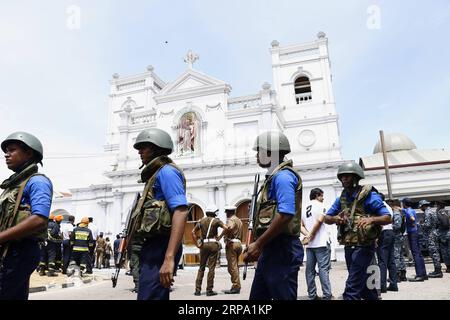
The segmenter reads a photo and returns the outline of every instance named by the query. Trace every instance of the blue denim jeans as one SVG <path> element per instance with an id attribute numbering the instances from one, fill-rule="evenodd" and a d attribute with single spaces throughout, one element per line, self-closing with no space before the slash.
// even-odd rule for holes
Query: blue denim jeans
<path id="1" fill-rule="evenodd" d="M 394 249 L 394 230 L 383 230 L 379 238 L 377 250 L 378 264 L 380 268 L 380 273 L 381 289 L 383 290 L 387 289 L 387 272 L 389 269 L 389 278 L 390 286 L 397 289 L 397 269 L 395 264 Z"/>
<path id="2" fill-rule="evenodd" d="M 329 278 L 329 271 L 331 267 L 330 257 L 331 251 L 329 246 L 324 247 L 307 248 L 306 252 L 307 256 L 306 269 L 305 273 L 308 290 L 308 297 L 311 299 L 317 298 L 317 294 L 315 280 L 315 268 L 316 264 L 318 265 L 319 277 L 322 289 L 324 299 L 328 299 L 332 296 L 330 279 Z"/>

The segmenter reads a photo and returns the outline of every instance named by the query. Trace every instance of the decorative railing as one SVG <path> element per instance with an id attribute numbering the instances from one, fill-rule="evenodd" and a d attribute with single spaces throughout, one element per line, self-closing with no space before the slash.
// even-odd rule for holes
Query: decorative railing
<path id="1" fill-rule="evenodd" d="M 131 114 L 130 119 L 130 124 L 133 125 L 143 124 L 150 123 L 156 121 L 156 114 L 157 116 L 156 110 L 149 110 L 151 111 L 147 111 L 136 113 Z"/>
<path id="2" fill-rule="evenodd" d="M 228 100 L 228 110 L 234 110 L 250 108 L 257 107 L 261 105 L 261 99 L 260 95 L 256 95 L 254 96 L 250 96 L 237 98 L 233 98 Z"/>
<path id="3" fill-rule="evenodd" d="M 118 85 L 117 86 L 117 90 L 120 91 L 130 89 L 137 87 L 144 87 L 145 85 L 145 80 L 137 80 L 139 81 L 135 81 L 122 84 Z"/>
<path id="4" fill-rule="evenodd" d="M 312 94 L 311 92 L 305 92 L 307 93 L 295 94 L 296 104 L 301 104 L 311 102 L 312 98 Z"/>

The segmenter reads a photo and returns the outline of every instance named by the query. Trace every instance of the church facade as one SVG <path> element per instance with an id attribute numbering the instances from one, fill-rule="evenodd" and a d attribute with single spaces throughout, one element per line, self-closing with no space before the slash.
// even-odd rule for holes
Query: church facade
<path id="1" fill-rule="evenodd" d="M 252 146 L 257 135 L 268 130 L 282 131 L 289 139 L 292 151 L 288 156 L 293 162 L 303 181 L 304 199 L 309 199 L 309 191 L 317 186 L 325 191 L 325 206 L 329 207 L 341 190 L 341 186 L 336 177 L 337 167 L 343 163 L 339 135 L 338 120 L 332 87 L 332 81 L 327 38 L 321 31 L 315 40 L 305 43 L 282 46 L 276 41 L 271 42 L 270 52 L 273 74 L 273 84 L 263 83 L 260 90 L 252 95 L 233 97 L 231 85 L 195 69 L 194 64 L 199 57 L 190 50 L 185 59 L 188 68 L 171 82 L 164 82 L 156 73 L 153 67 L 149 66 L 144 73 L 128 76 L 113 75 L 110 85 L 108 123 L 104 151 L 116 160 L 109 166 L 105 165 L 105 174 L 109 182 L 71 190 L 72 196 L 54 199 L 53 209 L 64 209 L 76 216 L 76 222 L 83 216 L 91 216 L 105 235 L 114 236 L 122 231 L 127 215 L 136 192 L 142 192 L 143 184 L 139 184 L 141 161 L 133 145 L 137 135 L 144 129 L 156 127 L 165 130 L 171 135 L 175 148 L 171 156 L 175 163 L 182 168 L 187 179 L 187 196 L 190 206 L 189 216 L 184 238 L 184 258 L 186 263 L 196 263 L 197 248 L 193 245 L 190 234 L 196 220 L 200 219 L 208 205 L 215 204 L 219 209 L 219 217 L 225 222 L 224 205 L 235 205 L 238 209 L 238 216 L 248 223 L 248 209 L 256 171 L 265 174 L 257 165 Z M 336 228 L 330 228 L 332 234 Z"/>

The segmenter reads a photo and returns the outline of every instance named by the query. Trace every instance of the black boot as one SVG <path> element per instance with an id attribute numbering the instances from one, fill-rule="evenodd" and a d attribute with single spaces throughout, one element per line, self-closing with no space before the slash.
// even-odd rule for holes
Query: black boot
<path id="1" fill-rule="evenodd" d="M 441 269 L 435 269 L 435 271 L 428 274 L 428 277 L 433 278 L 442 278 L 443 276 Z"/>
<path id="2" fill-rule="evenodd" d="M 400 274 L 399 280 L 402 281 L 407 281 L 406 272 L 406 270 L 402 270 L 401 269 Z"/>

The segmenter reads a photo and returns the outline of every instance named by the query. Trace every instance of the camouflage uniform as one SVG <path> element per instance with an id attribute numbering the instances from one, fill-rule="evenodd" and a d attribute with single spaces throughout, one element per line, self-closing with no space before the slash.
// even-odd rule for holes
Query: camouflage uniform
<path id="1" fill-rule="evenodd" d="M 439 252 L 438 235 L 438 229 L 437 231 L 438 223 L 436 213 L 432 211 L 428 206 L 424 213 L 424 222 L 422 227 L 425 239 L 428 239 L 427 244 L 428 252 L 433 261 L 435 271 L 433 273 L 441 273 L 441 264 Z"/>
<path id="2" fill-rule="evenodd" d="M 446 272 L 450 272 L 450 229 L 446 230 L 439 229 L 438 236 L 440 250 L 445 264 L 447 268 Z M 437 214 L 444 214 L 448 216 L 448 212 L 444 209 L 439 209 L 441 210 L 438 210 Z"/>
<path id="3" fill-rule="evenodd" d="M 393 219 L 394 241 L 394 258 L 397 270 L 399 273 L 406 272 L 406 267 L 404 259 L 404 238 L 402 230 L 399 228 L 402 224 L 402 216 L 400 210 L 393 210 Z"/>
<path id="4" fill-rule="evenodd" d="M 142 247 L 142 241 L 136 240 L 131 242 L 130 249 L 130 262 L 129 260 L 130 271 L 132 275 L 135 286 L 133 290 L 131 291 L 135 292 L 138 292 L 139 288 L 140 266 L 140 254 Z"/>

